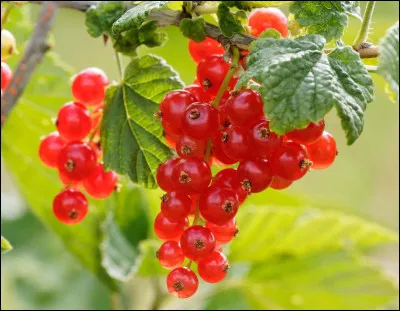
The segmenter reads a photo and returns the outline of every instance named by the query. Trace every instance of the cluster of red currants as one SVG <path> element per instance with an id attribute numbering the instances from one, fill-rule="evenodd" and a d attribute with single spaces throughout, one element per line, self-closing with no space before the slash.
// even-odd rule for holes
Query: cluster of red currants
<path id="1" fill-rule="evenodd" d="M 59 110 L 56 123 L 57 131 L 51 133 L 42 140 L 39 147 L 39 156 L 44 165 L 50 168 L 58 169 L 59 177 L 65 188 L 55 198 L 53 202 L 53 210 L 54 214 L 60 222 L 70 225 L 82 222 L 88 211 L 88 202 L 86 196 L 79 190 L 83 187 L 90 196 L 96 199 L 103 199 L 111 195 L 117 185 L 117 174 L 112 171 L 106 171 L 100 161 L 102 157 L 100 145 L 100 126 L 103 110 L 103 103 L 105 95 L 105 89 L 109 82 L 104 72 L 100 69 L 91 67 L 83 70 L 72 78 L 72 94 L 75 101 L 64 104 Z"/>
<path id="2" fill-rule="evenodd" d="M 158 167 L 156 179 L 159 187 L 166 192 L 161 198 L 161 211 L 155 219 L 154 228 L 156 235 L 164 241 L 157 253 L 158 260 L 164 268 L 172 270 L 167 277 L 167 286 L 170 293 L 178 298 L 188 298 L 196 292 L 198 287 L 198 277 L 189 267 L 196 261 L 199 275 L 205 282 L 214 283 L 223 281 L 229 269 L 228 260 L 222 252 L 221 246 L 231 241 L 238 231 L 235 216 L 240 206 L 249 194 L 260 192 L 268 188 L 283 189 L 306 174 L 309 169 L 322 169 L 332 165 L 336 155 L 336 143 L 332 136 L 324 130 L 325 126 L 324 121 L 309 124 L 306 128 L 292 131 L 281 137 L 270 131 L 269 122 L 264 113 L 262 100 L 259 94 L 250 88 L 231 92 L 237 80 L 234 76 L 226 83 L 225 79 L 231 67 L 223 58 L 224 50 L 218 42 L 208 38 L 201 43 L 189 42 L 189 50 L 193 59 L 197 64 L 197 77 L 194 83 L 182 90 L 172 91 L 165 96 L 160 105 L 160 110 L 156 115 L 161 119 L 167 142 L 177 153 L 179 157 L 169 159 Z M 210 166 L 214 163 L 220 166 L 239 164 L 237 168 L 225 168 L 212 178 Z M 220 90 L 221 86 L 228 84 L 227 90 Z M 189 261 L 188 265 L 182 266 L 186 257 Z M 193 218 L 190 226 L 189 217 Z"/>

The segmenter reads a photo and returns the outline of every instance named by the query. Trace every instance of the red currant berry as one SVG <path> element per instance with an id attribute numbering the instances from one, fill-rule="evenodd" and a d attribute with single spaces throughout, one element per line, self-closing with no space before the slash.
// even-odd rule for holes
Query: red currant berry
<path id="1" fill-rule="evenodd" d="M 276 8 L 258 8 L 253 11 L 249 16 L 248 23 L 252 30 L 251 34 L 255 36 L 259 36 L 262 32 L 269 28 L 272 28 L 280 32 L 283 37 L 288 37 L 287 19 L 283 12 Z"/>
<path id="2" fill-rule="evenodd" d="M 157 237 L 163 240 L 172 240 L 179 241 L 181 237 L 181 236 L 185 229 L 189 224 L 189 222 L 187 218 L 178 222 L 172 222 L 170 221 L 160 212 L 157 216 L 154 223 L 154 230 Z"/>
<path id="3" fill-rule="evenodd" d="M 211 231 L 207 228 L 199 225 L 194 226 L 190 227 L 184 231 L 181 237 L 180 242 L 183 254 L 189 259 L 195 261 L 201 260 L 209 256 L 214 250 L 216 244 L 215 239 Z"/>
<path id="4" fill-rule="evenodd" d="M 218 131 L 212 138 L 213 142 L 212 154 L 214 158 L 214 162 L 216 162 L 216 164 L 221 166 L 234 164 L 238 161 L 234 159 L 233 159 L 226 155 L 226 154 L 223 150 L 223 140 L 222 138 L 224 133 L 222 131 Z"/>
<path id="5" fill-rule="evenodd" d="M 76 224 L 82 221 L 85 217 L 88 211 L 88 203 L 86 197 L 80 192 L 74 189 L 65 189 L 56 196 L 53 202 L 53 211 L 58 220 L 63 223 L 69 225 Z"/>
<path id="6" fill-rule="evenodd" d="M 12 71 L 10 67 L 5 62 L 1 62 L 1 90 L 4 91 L 8 86 L 12 78 Z"/>
<path id="7" fill-rule="evenodd" d="M 187 107 L 184 113 L 182 120 L 182 126 L 183 132 L 193 138 L 201 140 L 205 140 L 213 135 L 212 134 L 218 130 L 219 122 L 219 117 L 218 110 L 209 104 L 199 103 L 194 103 Z"/>
<path id="8" fill-rule="evenodd" d="M 222 101 L 222 98 L 218 108 L 220 119 L 220 125 L 225 128 L 232 124 L 228 116 L 227 111 L 227 100 Z"/>
<path id="9" fill-rule="evenodd" d="M 91 174 L 83 181 L 83 185 L 88 194 L 92 197 L 96 199 L 104 199 L 110 196 L 116 188 L 117 181 L 118 177 L 114 171 L 110 171 L 106 172 L 104 168 L 103 164 L 99 163 Z"/>
<path id="10" fill-rule="evenodd" d="M 92 128 L 92 121 L 88 109 L 81 104 L 72 102 L 68 102 L 61 107 L 58 113 L 58 117 L 56 123 L 58 130 L 60 134 L 64 139 L 68 141 L 81 140 L 87 136 L 90 132 Z"/>
<path id="11" fill-rule="evenodd" d="M 222 131 L 222 149 L 224 153 L 234 160 L 238 161 L 242 161 L 250 156 L 250 152 L 248 142 L 248 131 L 247 129 L 235 126 L 230 126 Z"/>
<path id="12" fill-rule="evenodd" d="M 247 160 L 239 164 L 238 171 L 238 177 L 243 189 L 251 193 L 256 193 L 260 192 L 264 190 L 271 184 L 273 175 L 269 162 L 264 160 Z"/>
<path id="13" fill-rule="evenodd" d="M 164 130 L 164 131 L 163 135 L 165 139 L 167 144 L 171 149 L 175 149 L 176 148 L 176 144 L 177 140 L 181 137 L 178 135 L 172 134 L 169 132 Z"/>
<path id="14" fill-rule="evenodd" d="M 249 144 L 252 154 L 256 158 L 269 158 L 277 147 L 282 143 L 282 137 L 277 135 L 269 130 L 269 121 L 265 120 L 261 120 L 254 124 L 251 129 L 248 136 Z"/>
<path id="15" fill-rule="evenodd" d="M 100 68 L 91 67 L 83 70 L 73 77 L 72 86 L 72 93 L 74 98 L 79 102 L 87 106 L 96 106 L 100 104 L 104 101 L 105 95 L 105 89 L 109 82 L 107 77 L 105 73 Z"/>
<path id="16" fill-rule="evenodd" d="M 198 263 L 198 272 L 201 278 L 205 281 L 209 283 L 216 283 L 222 281 L 226 276 L 229 270 L 229 264 L 227 259 L 223 253 L 215 250 L 212 254 Z"/>
<path id="17" fill-rule="evenodd" d="M 212 174 L 209 165 L 203 160 L 197 158 L 181 159 L 176 165 L 173 171 L 172 176 L 173 185 L 177 191 L 188 194 L 195 194 L 200 193 L 205 190 L 208 186 L 211 180 Z"/>
<path id="18" fill-rule="evenodd" d="M 301 145 L 294 142 L 285 142 L 278 147 L 275 151 L 271 157 L 271 167 L 274 174 L 281 178 L 292 181 L 297 180 L 304 176 L 309 169 L 312 163 L 309 158 L 308 153 L 304 146 Z"/>
<path id="19" fill-rule="evenodd" d="M 165 130 L 171 134 L 180 135 L 182 134 L 182 117 L 186 108 L 193 103 L 197 101 L 195 97 L 187 91 L 181 90 L 175 90 L 177 91 L 172 91 L 166 94 L 160 105 L 160 109 L 162 117 L 162 124 Z"/>
<path id="20" fill-rule="evenodd" d="M 270 188 L 278 190 L 280 190 L 284 189 L 288 187 L 292 184 L 293 181 L 286 180 L 281 178 L 277 176 L 274 176 L 270 185 Z"/>
<path id="21" fill-rule="evenodd" d="M 175 190 L 175 186 L 173 185 L 172 178 L 173 171 L 176 165 L 180 160 L 180 158 L 170 158 L 172 159 L 168 159 L 165 163 L 159 165 L 157 170 L 156 177 L 157 183 L 159 187 L 163 190 L 167 192 L 170 192 Z"/>
<path id="22" fill-rule="evenodd" d="M 88 144 L 80 142 L 70 142 L 61 150 L 58 157 L 57 164 L 59 171 L 69 179 L 69 180 L 78 181 L 82 180 L 89 176 L 96 168 L 96 155 L 92 148 Z"/>
<path id="23" fill-rule="evenodd" d="M 201 86 L 197 84 L 194 84 L 190 85 L 183 89 L 189 92 L 194 96 L 196 97 L 197 101 L 204 103 L 209 103 L 212 99 L 211 95 L 203 90 L 202 86 Z"/>
<path id="24" fill-rule="evenodd" d="M 334 161 L 336 157 L 337 153 L 336 141 L 331 134 L 325 131 L 320 138 L 313 143 L 306 145 L 307 150 L 309 155 L 309 158 L 312 162 L 312 168 L 317 170 L 326 168 L 330 166 Z"/>
<path id="25" fill-rule="evenodd" d="M 212 183 L 212 185 L 217 185 L 231 189 L 235 192 L 238 198 L 238 204 L 242 204 L 247 197 L 247 191 L 243 189 L 239 181 L 237 173 L 237 170 L 233 168 L 230 168 L 222 170 L 214 176 Z"/>
<path id="26" fill-rule="evenodd" d="M 53 132 L 44 138 L 41 142 L 39 148 L 39 156 L 43 164 L 50 168 L 57 168 L 57 161 L 60 150 L 64 147 L 66 143 L 60 136 L 58 132 Z"/>
<path id="27" fill-rule="evenodd" d="M 203 158 L 204 156 L 205 151 L 206 147 L 206 141 L 202 140 L 197 140 L 189 136 L 185 135 L 183 135 L 177 140 L 176 145 L 176 150 L 178 154 L 181 158 L 187 158 L 194 157 Z"/>
<path id="28" fill-rule="evenodd" d="M 231 218 L 228 222 L 221 226 L 208 221 L 206 222 L 205 226 L 209 229 L 210 229 L 214 236 L 217 244 L 226 244 L 230 242 L 237 233 L 238 231 L 235 218 Z"/>
<path id="29" fill-rule="evenodd" d="M 207 37 L 206 39 L 198 43 L 195 42 L 191 40 L 189 40 L 189 51 L 192 58 L 196 63 L 209 56 L 215 54 L 221 54 L 225 53 L 223 48 L 219 42 L 213 39 Z"/>
<path id="30" fill-rule="evenodd" d="M 249 126 L 261 119 L 264 118 L 263 103 L 261 97 L 259 93 L 253 90 L 249 89 L 245 89 L 238 92 L 236 92 L 227 100 L 226 105 L 226 109 L 227 115 L 230 121 L 234 124 L 240 126 Z"/>
<path id="31" fill-rule="evenodd" d="M 306 128 L 298 130 L 298 129 L 292 131 L 284 135 L 286 139 L 297 143 L 307 145 L 305 144 L 310 144 L 314 142 L 320 137 L 321 137 L 323 133 L 325 128 L 325 124 L 324 120 L 322 120 L 316 123 L 312 122 L 306 127 Z"/>
<path id="32" fill-rule="evenodd" d="M 79 190 L 82 188 L 82 181 L 73 181 L 68 178 L 63 172 L 59 171 L 59 178 L 61 182 L 62 182 L 65 187 L 72 188 Z"/>
<path id="33" fill-rule="evenodd" d="M 198 288 L 198 279 L 196 275 L 193 271 L 186 267 L 180 267 L 171 271 L 167 277 L 166 281 L 167 283 L 167 287 L 170 293 L 174 296 L 180 298 L 188 298 L 192 296 L 196 292 Z"/>
<path id="34" fill-rule="evenodd" d="M 191 209 L 192 203 L 192 199 L 188 195 L 174 191 L 169 193 L 164 194 L 161 198 L 162 201 L 161 206 L 161 210 L 164 216 L 169 220 L 173 222 L 178 222 L 184 220 L 189 214 Z"/>
<path id="35" fill-rule="evenodd" d="M 184 256 L 182 252 L 181 248 L 178 242 L 176 241 L 165 241 L 161 246 L 157 252 L 156 255 L 159 261 L 161 266 L 169 270 L 175 269 L 176 268 L 182 265 L 184 261 Z"/>

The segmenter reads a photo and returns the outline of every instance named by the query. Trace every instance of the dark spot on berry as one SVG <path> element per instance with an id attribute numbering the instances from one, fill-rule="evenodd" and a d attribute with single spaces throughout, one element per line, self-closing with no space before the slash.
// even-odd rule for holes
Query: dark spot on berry
<path id="1" fill-rule="evenodd" d="M 233 210 L 233 203 L 230 201 L 226 201 L 223 206 L 224 211 L 227 213 L 231 213 Z"/>
<path id="2" fill-rule="evenodd" d="M 224 143 L 228 141 L 229 137 L 228 133 L 227 132 L 223 132 L 222 135 L 221 141 Z"/>
<path id="3" fill-rule="evenodd" d="M 160 110 L 156 112 L 155 112 L 153 116 L 155 117 L 153 118 L 160 119 L 161 119 L 163 115 L 161 110 Z"/>
<path id="4" fill-rule="evenodd" d="M 200 249 L 204 248 L 205 244 L 204 246 L 204 241 L 203 241 L 199 239 L 197 239 L 196 241 L 195 239 L 194 245 L 196 249 Z"/>
<path id="5" fill-rule="evenodd" d="M 156 258 L 159 258 L 159 251 L 157 251 L 156 254 Z"/>
<path id="6" fill-rule="evenodd" d="M 339 155 L 339 151 L 337 149 L 335 155 L 338 156 Z"/>
<path id="7" fill-rule="evenodd" d="M 198 119 L 200 117 L 200 113 L 198 109 L 193 109 L 189 114 L 189 118 L 192 119 Z"/>
<path id="8" fill-rule="evenodd" d="M 79 214 L 80 213 L 76 210 L 75 209 L 71 210 L 68 214 L 68 218 L 73 220 L 78 218 Z"/>
<path id="9" fill-rule="evenodd" d="M 167 202 L 169 198 L 168 194 L 163 194 L 165 195 L 161 196 L 161 201 L 165 203 Z"/>
<path id="10" fill-rule="evenodd" d="M 193 151 L 191 147 L 186 145 L 185 145 L 183 146 L 182 146 L 181 150 L 182 154 L 187 155 L 191 154 Z"/>
<path id="11" fill-rule="evenodd" d="M 210 79 L 206 78 L 203 80 L 203 89 L 206 90 L 208 90 L 211 86 L 212 88 L 212 83 Z"/>
<path id="12" fill-rule="evenodd" d="M 251 193 L 251 184 L 250 180 L 246 179 L 241 182 L 242 189 L 248 192 L 249 193 Z"/>
<path id="13" fill-rule="evenodd" d="M 186 184 L 190 182 L 191 180 L 190 176 L 186 173 L 182 171 L 180 175 L 179 180 L 180 183 L 184 183 Z"/>
<path id="14" fill-rule="evenodd" d="M 223 125 L 225 127 L 229 127 L 231 124 L 229 120 L 226 120 Z"/>
<path id="15" fill-rule="evenodd" d="M 270 131 L 268 130 L 269 129 L 264 127 L 259 130 L 259 134 L 260 138 L 265 139 L 267 139 L 270 135 Z"/>
<path id="16" fill-rule="evenodd" d="M 300 161 L 300 166 L 301 170 L 303 170 L 307 168 L 312 166 L 312 161 L 308 159 L 304 159 Z"/>
<path id="17" fill-rule="evenodd" d="M 64 166 L 68 172 L 72 172 L 75 166 L 75 164 L 73 160 L 68 160 Z"/>
<path id="18" fill-rule="evenodd" d="M 184 290 L 184 286 L 183 282 L 179 281 L 175 283 L 174 283 L 173 287 L 176 292 L 179 292 Z"/>
<path id="19" fill-rule="evenodd" d="M 228 272 L 230 268 L 229 264 L 227 263 L 222 266 L 222 270 L 224 273 L 228 273 Z"/>
<path id="20" fill-rule="evenodd" d="M 236 229 L 233 235 L 235 238 L 239 233 L 239 228 L 236 228 Z"/>

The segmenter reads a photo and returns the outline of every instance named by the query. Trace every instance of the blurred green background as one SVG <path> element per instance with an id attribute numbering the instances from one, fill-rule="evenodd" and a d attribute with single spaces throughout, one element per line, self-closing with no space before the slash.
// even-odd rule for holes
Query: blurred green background
<path id="1" fill-rule="evenodd" d="M 335 135 L 340 154 L 333 166 L 329 170 L 311 172 L 302 180 L 296 183 L 285 192 L 324 202 L 329 205 L 380 223 L 398 232 L 399 228 L 399 138 L 399 106 L 389 101 L 384 90 L 385 82 L 381 77 L 373 74 L 376 87 L 376 100 L 370 104 L 366 112 L 364 133 L 352 147 L 347 146 L 338 119 L 333 110 L 326 118 L 327 130 Z M 18 308 L 27 309 L 106 309 L 110 307 L 109 294 L 106 288 L 93 276 L 81 267 L 62 245 L 57 237 L 50 233 L 36 220 L 18 193 L 16 186 L 5 169 L 2 160 L 1 181 L 1 199 L 2 233 L 14 244 L 15 250 L 1 258 L 1 308 L 14 309 Z M 70 65 L 77 71 L 90 66 L 103 68 L 111 80 L 117 78 L 117 69 L 115 63 L 114 54 L 110 45 L 105 47 L 101 39 L 95 40 L 88 35 L 84 26 L 84 14 L 64 9 L 58 13 L 52 34 L 55 44 L 54 49 L 66 63 Z M 189 85 L 195 78 L 195 65 L 188 54 L 187 41 L 176 28 L 170 27 L 168 33 L 170 39 L 164 47 L 150 49 L 140 49 L 141 54 L 150 52 L 164 57 L 169 64 L 179 72 L 184 82 Z M 387 30 L 399 17 L 399 3 L 395 1 L 377 2 L 374 18 L 373 30 L 369 37 L 370 42 L 377 43 Z M 149 301 L 145 291 L 153 285 L 149 280 L 141 279 L 130 282 L 129 288 L 132 294 L 133 306 L 137 309 L 148 307 Z M 389 274 L 398 279 L 398 249 L 391 248 L 383 249 L 373 255 L 385 268 Z M 359 20 L 351 19 L 349 27 L 344 37 L 346 43 L 351 44 L 360 25 Z M 144 295 L 133 295 L 140 286 Z M 172 302 L 167 307 L 180 307 Z M 199 308 L 195 304 L 190 308 Z"/>

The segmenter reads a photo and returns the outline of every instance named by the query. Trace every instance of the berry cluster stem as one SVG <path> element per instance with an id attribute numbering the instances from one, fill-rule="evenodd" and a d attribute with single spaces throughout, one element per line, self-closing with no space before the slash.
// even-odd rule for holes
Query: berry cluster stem
<path id="1" fill-rule="evenodd" d="M 368 1 L 366 7 L 363 18 L 362 24 L 358 34 L 353 44 L 353 48 L 356 50 L 359 50 L 363 43 L 367 40 L 370 27 L 372 19 L 373 12 L 375 7 L 376 1 Z"/>

